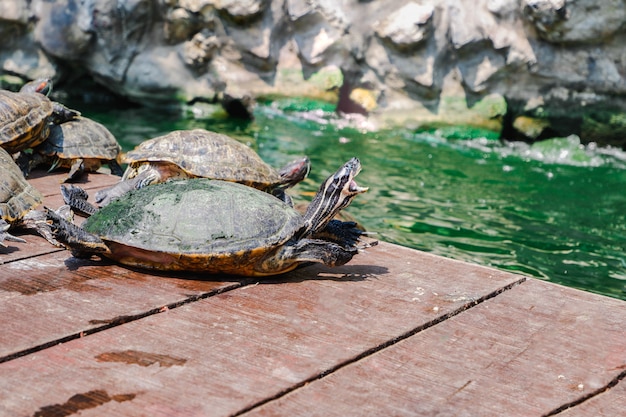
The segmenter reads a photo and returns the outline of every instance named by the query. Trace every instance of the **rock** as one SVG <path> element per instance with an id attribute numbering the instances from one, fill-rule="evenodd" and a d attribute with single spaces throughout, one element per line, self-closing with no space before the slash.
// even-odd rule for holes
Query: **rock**
<path id="1" fill-rule="evenodd" d="M 10 1 L 4 1 L 0 3 L 0 20 L 9 22 L 13 22 L 17 23 L 21 25 L 26 25 L 30 16 L 29 3 L 27 0 L 14 0 Z"/>
<path id="2" fill-rule="evenodd" d="M 534 25 L 542 39 L 555 43 L 576 43 L 601 44 L 616 33 L 623 25 L 626 18 L 626 6 L 623 0 L 606 0 L 601 2 L 590 0 L 567 1 L 563 0 L 523 0 L 523 16 Z"/>
<path id="3" fill-rule="evenodd" d="M 533 141 L 537 140 L 542 134 L 549 124 L 546 120 L 532 118 L 527 116 L 519 116 L 514 119 L 513 125 L 514 129 L 524 136 L 526 140 Z"/>
<path id="4" fill-rule="evenodd" d="M 169 11 L 166 16 L 166 20 L 164 26 L 164 35 L 167 42 L 173 44 L 189 40 L 198 30 L 200 26 L 197 15 L 183 8 L 176 8 Z"/>
<path id="5" fill-rule="evenodd" d="M 530 140 L 553 133 L 563 136 L 575 134 L 585 141 L 626 145 L 623 115 L 626 110 L 626 58 L 623 47 L 626 41 L 626 6 L 623 0 L 463 0 L 451 3 L 428 0 L 351 1 L 347 0 L 124 0 L 17 0 L 0 2 L 0 69 L 3 74 L 24 78 L 49 77 L 59 81 L 84 74 L 115 93 L 147 105 L 179 105 L 195 98 L 234 97 L 238 106 L 247 97 L 305 96 L 334 102 L 339 112 L 367 117 L 370 126 L 391 127 L 400 123 L 416 127 L 461 124 Z"/>
<path id="6" fill-rule="evenodd" d="M 37 19 L 34 32 L 36 40 L 46 52 L 56 57 L 70 60 L 83 54 L 92 40 L 92 33 L 89 32 L 87 10 L 78 6 L 77 0 L 60 0 L 54 3 L 46 2 L 39 2 L 35 11 Z"/>
<path id="7" fill-rule="evenodd" d="M 234 20 L 241 23 L 245 22 L 261 14 L 266 9 L 267 1 L 263 0 L 215 0 L 215 6 L 216 8 L 224 11 Z"/>
<path id="8" fill-rule="evenodd" d="M 200 72 L 205 72 L 209 63 L 212 59 L 215 52 L 219 47 L 219 42 L 217 37 L 205 32 L 200 32 L 195 34 L 191 40 L 186 42 L 183 47 L 183 60 L 187 65 Z"/>
<path id="9" fill-rule="evenodd" d="M 400 50 L 409 51 L 424 40 L 432 29 L 432 19 L 434 12 L 434 7 L 431 5 L 424 5 L 411 2 L 396 11 L 375 25 L 374 30 L 377 35 L 383 39 L 388 40 L 392 45 Z"/>
<path id="10" fill-rule="evenodd" d="M 85 0 L 82 4 L 82 9 L 90 18 L 86 25 L 95 38 L 88 53 L 79 58 L 89 72 L 102 84 L 115 87 L 118 93 L 125 95 L 123 86 L 127 84 L 126 74 L 133 60 L 140 51 L 154 47 L 158 49 L 159 45 L 151 45 L 152 39 L 146 36 L 154 28 L 155 20 L 152 0 L 129 0 L 121 2 L 114 0 Z M 136 90 L 137 86 L 128 86 L 129 90 Z M 157 83 L 157 80 L 151 80 L 145 84 Z M 167 66 L 169 63 L 159 63 Z"/>

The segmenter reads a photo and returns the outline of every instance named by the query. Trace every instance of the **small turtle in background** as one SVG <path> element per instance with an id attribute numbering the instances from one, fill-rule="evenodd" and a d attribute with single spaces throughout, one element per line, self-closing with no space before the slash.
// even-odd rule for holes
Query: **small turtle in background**
<path id="1" fill-rule="evenodd" d="M 38 93 L 48 97 L 52 91 L 53 83 L 49 78 L 39 78 L 26 83 L 18 90 L 22 93 Z"/>
<path id="2" fill-rule="evenodd" d="M 332 219 L 340 210 L 349 205 L 355 196 L 369 189 L 357 185 L 354 179 L 361 169 L 360 161 L 353 157 L 325 181 L 303 215 L 287 204 L 266 193 L 240 184 L 199 178 L 172 181 L 135 190 L 119 198 L 90 217 L 79 227 L 61 218 L 53 212 L 48 213 L 54 236 L 71 250 L 75 257 L 88 257 L 95 253 L 129 266 L 158 270 L 221 273 L 249 276 L 268 276 L 288 272 L 299 266 L 315 262 L 333 267 L 347 263 L 360 251 L 377 243 L 363 243 L 360 239 L 362 233 L 350 223 L 343 223 Z"/>
<path id="3" fill-rule="evenodd" d="M 269 193 L 291 204 L 291 199 L 284 191 L 306 178 L 310 169 L 310 160 L 306 157 L 294 161 L 277 171 L 263 161 L 253 149 L 226 135 L 201 129 L 193 130 L 180 130 L 145 141 L 124 156 L 124 160 L 128 165 L 121 182 L 112 187 L 98 192 L 95 197 L 96 201 L 100 206 L 104 206 L 130 190 L 173 179 L 191 178 L 200 177 L 240 183 Z"/>
<path id="4" fill-rule="evenodd" d="M 121 176 L 123 171 L 120 165 L 121 153 L 121 147 L 111 132 L 100 123 L 84 117 L 77 117 L 76 119 L 51 127 L 51 132 L 47 140 L 35 148 L 29 166 L 29 170 L 42 164 L 50 165 L 49 171 L 59 168 L 69 168 L 69 173 L 63 182 L 74 181 L 78 180 L 84 172 L 93 172 L 97 170 L 104 164 L 108 164 L 112 174 Z"/>
<path id="5" fill-rule="evenodd" d="M 0 147 L 4 148 L 8 153 L 13 154 L 40 144 L 48 138 L 51 124 L 59 124 L 73 119 L 79 115 L 77 111 L 69 109 L 61 104 L 50 100 L 47 95 L 53 87 L 49 79 L 39 79 L 25 84 L 19 92 L 13 92 L 5 90 L 0 90 Z"/>

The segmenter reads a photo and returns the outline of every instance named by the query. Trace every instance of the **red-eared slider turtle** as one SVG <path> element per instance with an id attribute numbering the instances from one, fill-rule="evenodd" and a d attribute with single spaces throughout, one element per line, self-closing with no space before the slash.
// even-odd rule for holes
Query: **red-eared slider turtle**
<path id="1" fill-rule="evenodd" d="M 37 145 L 41 143 L 48 137 L 51 123 L 61 123 L 77 116 L 78 112 L 69 109 L 59 103 L 51 101 L 45 94 L 49 91 L 49 84 L 45 84 L 45 80 L 38 80 L 39 84 L 35 83 L 29 83 L 19 92 L 13 92 L 5 90 L 0 90 L 0 146 L 12 154 Z"/>
<path id="2" fill-rule="evenodd" d="M 70 169 L 67 178 L 63 181 L 73 181 L 79 179 L 83 172 L 97 171 L 104 163 L 108 164 L 113 174 L 120 176 L 124 173 L 117 160 L 121 159 L 121 148 L 116 139 L 108 129 L 100 123 L 84 117 L 77 118 L 59 125 L 53 125 L 48 139 L 34 149 L 34 154 L 30 166 L 34 167 L 42 163 L 50 164 L 50 171 L 60 167 Z"/>
<path id="3" fill-rule="evenodd" d="M 99 205 L 104 206 L 129 190 L 173 179 L 201 177 L 241 183 L 273 194 L 286 201 L 290 201 L 284 190 L 303 180 L 308 175 L 310 163 L 307 157 L 292 162 L 279 171 L 275 170 L 261 159 L 256 152 L 249 147 L 228 136 L 202 129 L 174 131 L 168 134 L 145 141 L 124 156 L 124 161 L 129 165 L 120 183 L 115 186 L 97 193 L 95 198 Z"/>
<path id="4" fill-rule="evenodd" d="M 266 193 L 240 184 L 206 179 L 191 179 L 171 181 L 132 191 L 112 202 L 87 219 L 81 228 L 62 219 L 51 211 L 48 215 L 56 238 L 72 250 L 74 255 L 83 257 L 100 254 L 126 265 L 157 270 L 179 270 L 254 276 L 274 275 L 289 271 L 304 263 L 318 262 L 331 266 L 343 265 L 362 249 L 371 245 L 359 243 L 360 231 L 350 222 L 346 223 L 331 219 L 358 194 L 365 192 L 368 188 L 358 186 L 354 179 L 361 167 L 359 160 L 353 157 L 325 181 L 303 215 L 284 202 Z"/>
<path id="5" fill-rule="evenodd" d="M 39 78 L 26 83 L 20 88 L 20 92 L 25 93 L 38 93 L 47 96 L 51 93 L 52 89 L 52 81 L 47 78 Z"/>
<path id="6" fill-rule="evenodd" d="M 20 169 L 8 153 L 4 149 L 0 148 L 0 182 L 0 246 L 5 246 L 3 240 L 21 242 L 25 241 L 8 233 L 9 228 L 20 227 L 33 229 L 44 237 L 50 242 L 57 245 L 46 222 L 45 212 L 33 210 L 42 203 L 43 198 L 41 193 L 26 181 Z"/>

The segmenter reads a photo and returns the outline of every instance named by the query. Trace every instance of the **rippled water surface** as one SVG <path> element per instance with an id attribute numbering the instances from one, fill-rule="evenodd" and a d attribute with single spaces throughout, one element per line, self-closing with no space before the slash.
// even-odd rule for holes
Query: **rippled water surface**
<path id="1" fill-rule="evenodd" d="M 106 124 L 127 150 L 143 140 L 175 130 L 201 127 L 231 135 L 255 148 L 264 160 L 277 167 L 305 153 L 312 159 L 312 170 L 308 180 L 294 189 L 301 199 L 309 199 L 321 181 L 352 156 L 359 156 L 364 168 L 357 179 L 360 185 L 371 187 L 368 193 L 358 196 L 347 211 L 371 231 L 375 231 L 379 239 L 453 258 L 507 270 L 619 298 L 626 299 L 626 264 L 624 260 L 624 244 L 626 236 L 626 154 L 617 149 L 580 146 L 575 137 L 555 139 L 530 146 L 523 144 L 502 144 L 497 141 L 473 136 L 474 132 L 450 129 L 441 132 L 417 133 L 406 129 L 371 133 L 351 126 L 322 109 L 309 111 L 297 102 L 258 106 L 252 123 L 203 116 L 201 111 L 171 114 L 148 109 L 114 110 L 85 109 L 82 113 Z"/>

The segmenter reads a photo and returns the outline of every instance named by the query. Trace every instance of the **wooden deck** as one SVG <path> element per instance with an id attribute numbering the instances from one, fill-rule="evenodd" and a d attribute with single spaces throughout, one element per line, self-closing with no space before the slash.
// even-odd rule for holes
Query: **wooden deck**
<path id="1" fill-rule="evenodd" d="M 0 416 L 430 416 L 624 416 L 626 402 L 626 302 L 571 289 L 501 271 L 450 260 L 383 242 L 343 267 L 331 269 L 316 265 L 264 281 L 223 276 L 183 275 L 156 276 L 97 260 L 78 260 L 34 235 L 24 235 L 28 244 L 11 243 L 0 255 Z M 46 195 L 46 206 L 60 206 L 59 175 L 34 177 L 31 182 Z M 84 186 L 92 192 L 117 180 L 106 175 L 92 173 Z"/>

